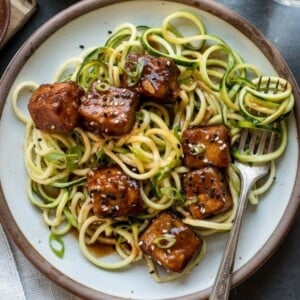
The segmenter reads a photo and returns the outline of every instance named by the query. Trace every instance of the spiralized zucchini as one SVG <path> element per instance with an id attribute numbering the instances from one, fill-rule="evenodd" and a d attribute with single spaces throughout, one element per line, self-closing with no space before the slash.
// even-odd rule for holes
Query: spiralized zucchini
<path id="1" fill-rule="evenodd" d="M 161 27 L 136 26 L 128 23 L 120 25 L 110 36 L 105 44 L 97 48 L 87 50 L 79 57 L 66 61 L 57 72 L 53 81 L 74 80 L 86 91 L 95 80 L 99 80 L 104 84 L 120 86 L 121 78 L 125 71 L 125 58 L 128 53 L 146 53 L 173 59 L 180 69 L 180 87 L 179 100 L 173 105 L 164 106 L 150 101 L 142 103 L 141 107 L 137 114 L 136 122 L 131 133 L 116 139 L 105 135 L 99 136 L 78 127 L 69 135 L 43 133 L 35 128 L 31 119 L 24 114 L 18 106 L 18 99 L 24 89 L 32 90 L 37 88 L 37 83 L 25 82 L 17 87 L 12 96 L 13 109 L 17 118 L 26 125 L 24 148 L 25 163 L 29 177 L 27 189 L 30 202 L 41 210 L 44 221 L 50 228 L 55 237 L 66 234 L 75 228 L 79 233 L 79 245 L 85 257 L 98 267 L 110 270 L 120 269 L 142 259 L 143 255 L 139 245 L 139 235 L 147 226 L 153 217 L 161 211 L 172 209 L 182 216 L 182 220 L 203 236 L 231 229 L 237 206 L 240 186 L 240 180 L 234 164 L 227 169 L 227 176 L 234 204 L 233 210 L 205 220 L 194 220 L 187 209 L 187 201 L 182 193 L 181 176 L 190 170 L 182 165 L 183 151 L 181 145 L 181 133 L 190 126 L 225 124 L 231 129 L 233 156 L 247 162 L 258 162 L 271 161 L 271 171 L 268 177 L 251 191 L 249 198 L 251 203 L 256 204 L 260 196 L 271 187 L 276 173 L 275 160 L 283 154 L 286 147 L 288 137 L 286 119 L 293 107 L 294 101 L 291 85 L 285 79 L 263 74 L 257 66 L 244 62 L 237 52 L 219 37 L 206 32 L 205 26 L 198 17 L 187 12 L 177 12 L 166 17 L 163 21 Z M 141 183 L 141 195 L 145 208 L 142 215 L 113 219 L 100 219 L 93 214 L 91 201 L 88 196 L 86 185 L 86 174 L 92 167 L 100 164 L 105 165 L 108 161 L 112 161 L 121 167 L 124 172 Z M 270 154 L 257 156 L 238 152 L 235 147 L 243 128 L 251 128 L 273 130 L 279 135 L 277 148 Z M 147 259 L 147 263 L 154 279 L 159 282 L 174 280 L 190 271 L 205 255 L 205 246 L 182 274 L 161 277 L 153 262 Z M 113 261 L 95 257 L 88 246 L 95 243 L 112 245 L 119 259 Z M 186 34 L 178 25 L 183 21 L 188 23 L 194 34 Z M 136 72 L 129 74 L 133 85 L 138 81 L 141 69 L 137 68 Z"/>

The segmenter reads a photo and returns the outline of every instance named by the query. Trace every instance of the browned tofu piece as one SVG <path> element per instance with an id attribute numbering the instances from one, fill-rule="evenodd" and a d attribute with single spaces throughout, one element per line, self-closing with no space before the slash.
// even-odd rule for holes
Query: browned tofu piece
<path id="1" fill-rule="evenodd" d="M 218 214 L 232 209 L 233 205 L 232 197 L 227 183 L 226 178 L 221 169 L 213 167 L 205 167 L 205 168 L 194 170 L 184 175 L 182 184 L 184 192 L 188 200 L 195 202 L 188 207 L 191 214 L 193 218 L 198 219 L 202 219 L 206 217 Z"/>
<path id="2" fill-rule="evenodd" d="M 78 118 L 78 110 L 80 103 L 80 98 L 83 96 L 84 92 L 75 82 L 70 81 L 68 82 L 63 82 L 51 84 L 43 84 L 39 86 L 37 90 L 35 90 L 30 99 L 28 106 L 29 112 L 37 129 L 50 133 L 67 133 L 73 130 L 77 124 Z"/>
<path id="3" fill-rule="evenodd" d="M 161 103 L 174 103 L 178 97 L 179 89 L 178 77 L 180 72 L 173 60 L 163 57 L 156 57 L 149 55 L 129 54 L 126 58 L 126 63 L 124 75 L 122 82 L 123 86 L 128 87 L 134 85 L 134 89 L 141 95 L 152 100 L 155 100 Z M 136 73 L 140 65 L 142 66 L 141 76 L 137 84 L 135 81 L 137 79 L 129 75 Z M 132 78 L 134 82 L 132 84 Z"/>
<path id="4" fill-rule="evenodd" d="M 184 163 L 187 167 L 196 169 L 205 166 L 213 165 L 219 167 L 229 167 L 231 160 L 230 154 L 230 150 L 231 140 L 230 131 L 228 127 L 224 125 L 218 125 L 214 126 L 197 127 L 188 129 L 183 132 L 182 136 L 182 140 L 184 156 Z"/>
<path id="5" fill-rule="evenodd" d="M 201 238 L 196 235 L 190 227 L 185 224 L 176 216 L 168 212 L 163 212 L 156 217 L 140 238 L 142 250 L 156 262 L 166 268 L 167 270 L 175 272 L 182 272 L 187 265 L 200 250 L 203 242 Z"/>
<path id="6" fill-rule="evenodd" d="M 108 134 L 114 136 L 120 136 L 129 133 L 132 129 L 134 125 L 136 112 L 139 102 L 139 98 L 137 93 L 126 88 L 120 88 L 112 86 L 108 87 L 97 81 L 92 85 L 87 94 L 82 100 L 79 110 L 79 112 L 83 119 L 85 127 L 89 130 L 97 134 Z"/>
<path id="7" fill-rule="evenodd" d="M 118 167 L 114 165 L 114 167 L 93 168 L 87 175 L 87 181 L 89 196 L 91 198 L 93 205 L 93 210 L 95 215 L 101 218 L 111 218 L 125 216 L 135 214 L 141 211 L 142 207 L 139 186 L 138 182 L 136 180 L 132 179 Z"/>

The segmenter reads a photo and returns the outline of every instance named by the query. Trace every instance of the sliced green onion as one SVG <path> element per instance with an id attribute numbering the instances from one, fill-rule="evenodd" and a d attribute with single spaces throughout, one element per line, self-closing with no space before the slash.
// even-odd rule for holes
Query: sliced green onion
<path id="1" fill-rule="evenodd" d="M 67 158 L 67 167 L 69 171 L 72 171 L 77 168 L 78 165 L 83 154 L 83 147 L 79 145 L 76 145 L 68 150 L 67 153 L 66 160 Z"/>
<path id="2" fill-rule="evenodd" d="M 54 253 L 54 254 L 60 258 L 63 258 L 65 250 L 65 248 L 63 240 L 62 240 L 61 236 L 56 235 L 55 233 L 51 232 L 51 233 L 49 237 L 49 245 L 51 249 Z"/>
<path id="3" fill-rule="evenodd" d="M 68 150 L 67 153 L 53 152 L 48 153 L 43 157 L 49 162 L 51 162 L 57 165 L 61 165 L 64 166 L 64 165 L 71 171 L 75 169 L 78 165 L 83 152 L 82 146 L 76 145 Z"/>
<path id="4" fill-rule="evenodd" d="M 166 175 L 167 174 L 171 171 L 171 167 L 170 166 L 160 167 L 157 173 L 153 178 L 152 183 L 152 190 L 155 195 L 159 197 L 161 197 L 162 196 L 160 190 L 158 186 L 158 184 Z"/>
<path id="5" fill-rule="evenodd" d="M 106 83 L 102 82 L 97 83 L 95 86 L 94 86 L 97 91 L 100 92 L 108 91 L 110 87 L 110 85 Z"/>
<path id="6" fill-rule="evenodd" d="M 64 160 L 66 155 L 63 153 L 53 152 L 51 152 L 47 154 L 43 157 L 49 162 L 58 162 L 56 161 Z"/>
<path id="7" fill-rule="evenodd" d="M 189 152 L 191 155 L 199 155 L 204 153 L 206 148 L 204 144 L 201 143 L 201 144 L 192 145 L 188 148 L 190 149 Z"/>
<path id="8" fill-rule="evenodd" d="M 153 241 L 154 244 L 158 247 L 163 249 L 167 249 L 172 247 L 176 242 L 176 238 L 175 235 L 171 234 L 163 234 L 163 235 L 156 237 Z"/>
<path id="9" fill-rule="evenodd" d="M 174 187 L 162 187 L 160 190 L 161 194 L 166 195 L 168 198 L 181 202 L 183 205 L 184 201 L 184 194 L 182 190 Z"/>

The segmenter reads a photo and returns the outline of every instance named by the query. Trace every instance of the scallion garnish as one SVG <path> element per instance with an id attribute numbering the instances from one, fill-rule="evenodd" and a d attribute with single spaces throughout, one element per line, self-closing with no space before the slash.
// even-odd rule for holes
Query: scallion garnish
<path id="1" fill-rule="evenodd" d="M 156 237 L 153 241 L 154 244 L 158 247 L 163 249 L 167 249 L 172 247 L 176 242 L 176 238 L 175 235 L 171 234 L 163 234 L 163 235 Z"/>
<path id="2" fill-rule="evenodd" d="M 54 254 L 60 258 L 61 258 L 64 256 L 65 248 L 63 240 L 62 240 L 61 236 L 54 234 L 56 233 L 51 232 L 51 233 L 49 237 L 49 245 L 51 249 L 54 253 Z"/>
<path id="3" fill-rule="evenodd" d="M 183 191 L 174 187 L 162 187 L 160 190 L 160 191 L 162 195 L 166 195 L 169 198 L 179 202 L 184 203 L 184 195 Z"/>
<path id="4" fill-rule="evenodd" d="M 57 165 L 64 165 L 71 171 L 75 169 L 78 165 L 83 152 L 82 146 L 77 145 L 69 149 L 68 149 L 67 153 L 53 152 L 48 153 L 43 157 L 49 162 L 51 162 Z"/>
<path id="5" fill-rule="evenodd" d="M 190 145 L 189 148 L 189 153 L 192 155 L 199 155 L 204 153 L 205 151 L 205 145 L 203 144 L 198 144 L 194 145 Z"/>
<path id="6" fill-rule="evenodd" d="M 100 82 L 95 85 L 95 89 L 100 92 L 108 91 L 110 87 L 109 84 L 102 82 Z"/>

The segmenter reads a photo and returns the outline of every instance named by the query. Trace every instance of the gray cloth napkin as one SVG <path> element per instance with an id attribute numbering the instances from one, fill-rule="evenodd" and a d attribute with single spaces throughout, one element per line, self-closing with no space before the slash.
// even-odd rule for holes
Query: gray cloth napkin
<path id="1" fill-rule="evenodd" d="M 33 300 L 37 299 L 50 300 L 78 300 L 80 299 L 72 295 L 49 280 L 34 267 L 20 251 L 15 245 L 6 235 L 0 222 L 0 299 L 11 300 Z"/>
<path id="2" fill-rule="evenodd" d="M 1 224 L 0 225 L 0 283 L 0 299 L 13 300 L 21 300 L 26 299 L 24 292 L 18 272 L 17 268 L 10 246 L 8 240 Z"/>

